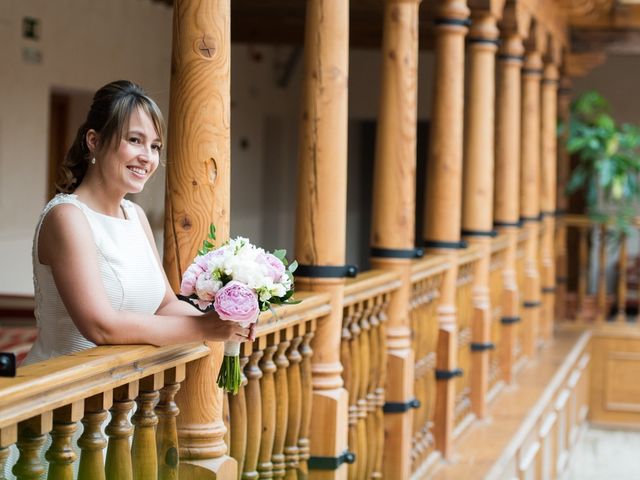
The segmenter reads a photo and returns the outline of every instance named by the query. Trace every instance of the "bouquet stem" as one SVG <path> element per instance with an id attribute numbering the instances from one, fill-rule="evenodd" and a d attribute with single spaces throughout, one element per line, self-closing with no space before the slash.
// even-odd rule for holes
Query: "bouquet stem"
<path id="1" fill-rule="evenodd" d="M 225 342 L 225 353 L 216 384 L 226 392 L 237 394 L 239 390 L 242 381 L 239 355 L 240 347 L 240 343 L 236 342 Z"/>

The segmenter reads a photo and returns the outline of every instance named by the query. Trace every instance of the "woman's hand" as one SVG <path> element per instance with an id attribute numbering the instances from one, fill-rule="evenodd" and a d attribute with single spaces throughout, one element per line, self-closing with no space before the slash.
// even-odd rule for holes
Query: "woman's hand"
<path id="1" fill-rule="evenodd" d="M 253 342 L 255 339 L 255 332 L 256 322 L 252 323 L 249 327 L 244 327 L 238 322 L 221 320 L 215 311 L 211 311 L 203 316 L 200 320 L 206 323 L 208 327 L 207 332 L 206 339 L 210 341 L 228 341 L 243 342 L 248 341 Z"/>

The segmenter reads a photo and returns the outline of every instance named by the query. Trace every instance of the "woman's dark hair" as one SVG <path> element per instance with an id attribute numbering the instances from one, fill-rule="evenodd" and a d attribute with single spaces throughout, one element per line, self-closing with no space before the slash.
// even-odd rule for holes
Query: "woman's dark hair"
<path id="1" fill-rule="evenodd" d="M 92 155 L 86 143 L 86 135 L 89 130 L 94 129 L 99 135 L 98 152 L 111 146 L 118 149 L 123 133 L 128 126 L 131 114 L 139 108 L 150 116 L 153 122 L 158 136 L 164 142 L 165 126 L 161 111 L 153 100 L 149 98 L 140 86 L 129 81 L 119 80 L 108 84 L 99 89 L 95 94 L 86 120 L 78 129 L 75 139 L 60 168 L 58 181 L 56 187 L 57 193 L 72 193 L 81 183 L 88 169 Z"/>

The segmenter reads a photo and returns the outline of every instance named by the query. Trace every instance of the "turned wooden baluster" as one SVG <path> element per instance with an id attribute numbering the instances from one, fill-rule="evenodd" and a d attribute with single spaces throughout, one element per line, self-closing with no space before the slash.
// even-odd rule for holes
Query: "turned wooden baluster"
<path id="1" fill-rule="evenodd" d="M 577 320 L 581 322 L 585 320 L 584 316 L 586 312 L 585 305 L 587 287 L 588 265 L 588 227 L 579 226 L 579 257 L 578 266 L 579 270 L 578 275 L 578 288 L 576 309 L 577 315 Z"/>
<path id="2" fill-rule="evenodd" d="M 369 471 L 367 473 L 368 458 L 371 452 L 368 447 L 368 433 L 367 402 L 366 398 L 370 374 L 370 351 L 369 334 L 370 330 L 369 317 L 371 312 L 371 308 L 366 302 L 361 309 L 362 312 L 359 323 L 360 329 L 359 341 L 360 351 L 360 372 L 359 383 L 357 387 L 358 429 L 359 445 L 360 457 L 358 463 L 359 478 L 368 478 Z"/>
<path id="3" fill-rule="evenodd" d="M 367 429 L 367 465 L 366 474 L 367 478 L 372 478 L 375 468 L 378 453 L 378 428 L 385 428 L 378 423 L 376 390 L 378 378 L 380 374 L 380 347 L 379 330 L 380 322 L 378 319 L 380 308 L 380 300 L 382 296 L 380 295 L 368 300 L 371 311 L 369 318 L 370 329 L 369 334 L 370 350 L 369 357 L 370 365 L 367 384 L 366 395 Z"/>
<path id="4" fill-rule="evenodd" d="M 12 471 L 18 480 L 38 480 L 46 472 L 40 458 L 40 451 L 46 440 L 46 435 L 52 428 L 52 412 L 47 412 L 33 418 L 22 422 L 18 426 L 18 438 L 16 445 L 19 451 L 19 457 L 17 462 L 13 467 Z"/>
<path id="5" fill-rule="evenodd" d="M 626 322 L 626 307 L 627 285 L 627 270 L 626 272 L 627 264 L 627 238 L 625 234 L 621 234 L 620 238 L 619 261 L 619 270 L 617 291 L 618 295 L 617 302 L 618 305 L 616 319 L 617 322 Z"/>
<path id="6" fill-rule="evenodd" d="M 277 351 L 274 359 L 277 369 L 275 375 L 275 386 L 278 393 L 278 401 L 276 405 L 276 430 L 274 441 L 272 460 L 273 466 L 273 478 L 280 479 L 285 478 L 285 463 L 284 448 L 286 437 L 289 407 L 289 400 L 287 374 L 289 363 L 286 352 L 290 344 L 289 338 L 285 337 L 290 332 L 278 332 L 275 341 L 279 341 Z"/>
<path id="7" fill-rule="evenodd" d="M 249 480 L 258 478 L 257 466 L 260 448 L 262 421 L 262 411 L 260 381 L 262 374 L 258 364 L 264 353 L 262 349 L 266 346 L 266 337 L 261 337 L 253 345 L 254 349 L 249 358 L 249 362 L 244 369 L 247 380 L 247 384 L 245 388 L 247 426 L 247 443 L 245 460 L 241 478 Z"/>
<path id="8" fill-rule="evenodd" d="M 48 450 L 45 455 L 46 460 L 49 462 L 48 479 L 53 480 L 73 480 L 73 464 L 77 458 L 76 453 L 72 446 L 72 438 L 77 429 L 77 422 L 83 417 L 84 405 L 84 401 L 80 400 L 54 411 L 53 416 L 53 429 L 51 432 L 52 442 Z"/>
<path id="9" fill-rule="evenodd" d="M 352 308 L 348 327 L 350 335 L 348 344 L 349 346 L 349 357 L 350 381 L 348 385 L 345 381 L 345 386 L 349 395 L 349 415 L 348 419 L 349 429 L 349 448 L 355 455 L 355 462 L 349 465 L 349 480 L 355 480 L 359 479 L 359 466 L 362 458 L 360 449 L 361 445 L 358 424 L 358 389 L 360 384 L 361 366 L 360 344 L 359 339 L 360 331 L 359 320 L 361 313 L 361 304 L 357 304 Z M 345 365 L 344 359 L 342 364 Z"/>
<path id="10" fill-rule="evenodd" d="M 310 457 L 310 440 L 309 436 L 311 417 L 313 392 L 311 362 L 313 351 L 311 347 L 311 340 L 313 339 L 315 330 L 315 320 L 311 320 L 306 323 L 306 332 L 299 350 L 302 357 L 302 361 L 300 366 L 301 378 L 301 398 L 302 404 L 301 409 L 300 432 L 300 437 L 298 441 L 299 453 L 300 472 L 303 478 L 308 477 L 308 461 Z"/>
<path id="11" fill-rule="evenodd" d="M 341 364 L 343 365 L 342 375 L 344 388 L 348 393 L 348 442 L 349 450 L 355 453 L 357 445 L 356 424 L 357 423 L 356 410 L 352 407 L 354 392 L 354 379 L 353 364 L 351 346 L 352 335 L 351 330 L 351 324 L 354 320 L 355 316 L 355 305 L 350 305 L 343 309 L 343 318 L 341 334 L 340 355 Z M 351 463 L 348 467 L 348 479 L 353 480 L 355 475 L 355 465 Z"/>
<path id="12" fill-rule="evenodd" d="M 186 372 L 186 367 L 183 363 L 165 372 L 164 379 L 164 386 L 160 391 L 160 398 L 155 410 L 158 419 L 158 423 L 156 433 L 156 438 L 158 469 L 158 480 L 177 480 L 179 464 L 177 428 L 176 419 L 179 413 L 179 409 L 174 401 L 176 393 L 180 388 L 180 382 L 184 380 Z"/>
<path id="13" fill-rule="evenodd" d="M 276 406 L 279 396 L 275 389 L 275 383 L 274 374 L 277 369 L 273 359 L 278 347 L 273 333 L 266 338 L 266 345 L 263 356 L 259 363 L 259 365 L 262 375 L 260 379 L 260 386 L 262 397 L 262 422 L 261 439 L 257 470 L 258 470 L 260 478 L 273 478 L 273 471 L 272 455 L 275 436 L 276 422 Z"/>
<path id="14" fill-rule="evenodd" d="M 387 312 L 391 294 L 387 292 L 378 298 L 380 303 L 377 318 L 379 322 L 378 331 L 378 339 L 379 345 L 378 350 L 380 370 L 376 379 L 376 386 L 375 391 L 377 428 L 376 441 L 377 446 L 376 449 L 377 454 L 375 460 L 374 470 L 371 476 L 372 479 L 379 479 L 383 478 L 383 454 L 385 439 L 384 418 L 383 409 L 386 399 L 385 388 L 387 373 L 387 362 L 388 356 L 386 340 L 387 336 L 386 326 L 388 321 Z"/>
<path id="15" fill-rule="evenodd" d="M 83 425 L 83 432 L 77 442 L 78 447 L 81 449 L 79 469 L 78 470 L 78 480 L 105 480 L 104 458 L 103 451 L 107 446 L 107 440 L 102 431 L 102 425 L 107 418 L 107 409 L 111 408 L 113 401 L 113 391 L 109 391 L 96 395 L 85 400 L 84 405 L 84 416 L 81 421 Z"/>
<path id="16" fill-rule="evenodd" d="M 606 303 L 607 290 L 606 281 L 607 258 L 606 251 L 607 235 L 606 226 L 602 225 L 600 229 L 599 258 L 598 263 L 598 278 L 596 303 L 597 307 L 596 320 L 598 322 L 606 321 L 608 315 Z"/>
<path id="17" fill-rule="evenodd" d="M 135 381 L 116 389 L 113 394 L 113 404 L 110 409 L 111 415 L 111 420 L 107 426 L 105 432 L 109 438 L 107 451 L 105 471 L 107 479 L 132 480 L 132 464 L 129 440 L 133 433 L 133 427 L 129 421 L 128 416 L 134 405 L 133 399 L 137 397 L 139 385 L 137 381 Z"/>
<path id="18" fill-rule="evenodd" d="M 240 475 L 244 471 L 245 459 L 247 447 L 247 420 L 246 391 L 247 379 L 245 375 L 245 368 L 249 360 L 250 345 L 243 344 L 241 348 L 240 362 L 241 376 L 241 387 L 236 395 L 229 393 L 225 395 L 229 416 L 228 439 L 230 451 L 230 456 L 234 458 L 238 463 L 238 472 Z"/>
<path id="19" fill-rule="evenodd" d="M 288 378 L 289 410 L 287 424 L 287 429 L 284 452 L 285 453 L 286 473 L 285 479 L 297 480 L 297 469 L 299 465 L 299 452 L 298 443 L 300 427 L 301 413 L 301 383 L 300 365 L 302 357 L 298 349 L 302 341 L 302 337 L 299 331 L 299 327 L 296 327 L 297 332 L 291 342 L 287 355 L 290 364 L 287 372 Z"/>
<path id="20" fill-rule="evenodd" d="M 164 384 L 164 371 L 144 378 L 140 381 L 140 392 L 136 399 L 137 409 L 131 420 L 134 427 L 134 434 L 131 448 L 133 480 L 158 480 L 158 471 L 156 437 L 156 427 L 158 423 L 158 418 L 154 410 L 154 406 L 159 400 L 159 390 Z"/>

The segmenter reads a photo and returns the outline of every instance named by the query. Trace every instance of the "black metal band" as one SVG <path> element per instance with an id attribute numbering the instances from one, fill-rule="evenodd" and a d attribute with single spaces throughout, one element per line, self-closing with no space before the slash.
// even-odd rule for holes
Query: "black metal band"
<path id="1" fill-rule="evenodd" d="M 522 223 L 523 224 L 521 220 L 519 220 L 515 222 L 503 221 L 494 221 L 494 227 L 522 227 Z"/>
<path id="2" fill-rule="evenodd" d="M 468 243 L 463 240 L 456 242 L 438 241 L 426 240 L 424 243 L 425 247 L 429 248 L 444 249 L 463 249 L 468 247 Z"/>
<path id="3" fill-rule="evenodd" d="M 0 352 L 0 377 L 16 377 L 16 357 L 14 353 L 10 352 Z"/>
<path id="4" fill-rule="evenodd" d="M 489 237 L 493 238 L 497 237 L 498 233 L 496 230 L 471 230 L 463 229 L 460 233 L 464 236 Z"/>
<path id="5" fill-rule="evenodd" d="M 559 84 L 559 80 L 555 79 L 547 79 L 543 78 L 541 82 L 544 85 L 557 85 Z"/>
<path id="6" fill-rule="evenodd" d="M 434 20 L 435 25 L 441 25 L 460 26 L 467 27 L 471 25 L 471 21 L 468 19 L 462 19 L 442 18 L 438 18 Z"/>
<path id="7" fill-rule="evenodd" d="M 355 453 L 345 450 L 342 454 L 336 457 L 311 456 L 308 460 L 308 468 L 314 470 L 337 470 L 343 463 L 352 464 L 356 461 L 356 457 Z"/>
<path id="8" fill-rule="evenodd" d="M 521 71 L 523 75 L 542 75 L 543 71 L 542 69 L 523 68 L 522 71 Z"/>
<path id="9" fill-rule="evenodd" d="M 538 216 L 522 216 L 521 215 L 520 220 L 523 224 L 526 223 L 539 222 L 542 218 L 543 217 L 539 214 Z"/>
<path id="10" fill-rule="evenodd" d="M 354 265 L 332 266 L 308 265 L 299 265 L 295 272 L 296 276 L 311 278 L 334 278 L 355 277 L 358 272 L 358 268 Z"/>
<path id="11" fill-rule="evenodd" d="M 556 277 L 556 283 L 559 284 L 566 284 L 567 282 L 567 277 L 563 276 L 560 276 Z"/>
<path id="12" fill-rule="evenodd" d="M 503 325 L 508 325 L 518 323 L 522 320 L 519 316 L 504 316 L 506 317 L 501 317 L 501 320 L 500 320 Z"/>
<path id="13" fill-rule="evenodd" d="M 477 44 L 486 44 L 493 45 L 497 46 L 501 44 L 499 39 L 489 39 L 478 37 L 467 37 L 467 41 L 470 43 Z"/>
<path id="14" fill-rule="evenodd" d="M 521 62 L 524 61 L 524 56 L 520 55 L 502 54 L 498 54 L 497 57 L 498 60 L 504 60 L 502 61 L 508 60 L 517 61 Z"/>
<path id="15" fill-rule="evenodd" d="M 566 215 L 567 214 L 567 210 L 563 209 L 556 209 L 555 214 L 557 215 L 555 216 L 559 216 Z"/>
<path id="16" fill-rule="evenodd" d="M 481 343 L 472 342 L 470 345 L 472 353 L 473 352 L 480 352 L 489 350 L 493 350 L 495 349 L 495 345 L 493 342 L 489 342 Z"/>
<path id="17" fill-rule="evenodd" d="M 441 370 L 435 369 L 435 376 L 437 380 L 449 380 L 456 377 L 463 376 L 464 372 L 461 368 L 456 368 L 452 370 Z"/>
<path id="18" fill-rule="evenodd" d="M 554 287 L 542 287 L 541 291 L 542 291 L 543 294 L 551 294 L 556 292 L 556 288 Z"/>
<path id="19" fill-rule="evenodd" d="M 545 217 L 552 217 L 556 216 L 557 212 L 555 211 L 541 211 L 540 215 L 544 218 Z"/>
<path id="20" fill-rule="evenodd" d="M 543 304 L 539 301 L 524 301 L 522 305 L 523 305 L 524 308 L 536 308 L 541 306 Z"/>
<path id="21" fill-rule="evenodd" d="M 383 407 L 383 413 L 404 413 L 412 409 L 418 409 L 421 405 L 420 401 L 415 398 L 406 402 L 386 402 Z"/>
<path id="22" fill-rule="evenodd" d="M 372 247 L 370 253 L 372 257 L 387 258 L 403 258 L 407 259 L 420 258 L 424 255 L 424 249 L 420 248 L 406 249 L 392 249 L 384 248 Z"/>

